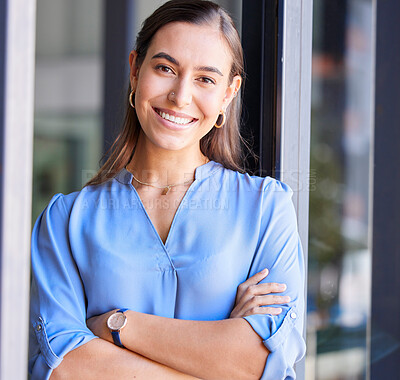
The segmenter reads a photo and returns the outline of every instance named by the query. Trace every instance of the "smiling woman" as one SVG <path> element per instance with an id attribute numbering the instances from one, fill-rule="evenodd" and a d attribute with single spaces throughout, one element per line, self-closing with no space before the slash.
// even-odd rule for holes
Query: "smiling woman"
<path id="1" fill-rule="evenodd" d="M 130 86 L 124 128 L 113 145 L 110 157 L 94 178 L 80 191 L 65 195 L 57 193 L 35 223 L 32 238 L 32 270 L 30 374 L 32 379 L 114 379 L 118 378 L 169 379 L 295 379 L 293 365 L 304 355 L 305 347 L 302 336 L 303 294 L 303 262 L 290 188 L 277 180 L 247 175 L 242 168 L 241 136 L 239 132 L 240 96 L 243 74 L 243 55 L 238 34 L 228 14 L 216 4 L 208 1 L 172 0 L 161 6 L 145 22 L 138 36 L 135 49 L 129 54 Z"/>
<path id="2" fill-rule="evenodd" d="M 138 55 L 136 51 L 130 53 L 131 76 L 130 74 L 131 89 L 135 94 L 135 110 L 143 133 L 140 134 L 133 161 L 143 161 L 141 156 L 150 149 L 163 148 L 175 157 L 182 155 L 182 160 L 205 160 L 205 155 L 199 156 L 199 141 L 212 130 L 219 114 L 224 114 L 234 95 L 239 91 L 241 80 L 239 73 L 230 79 L 230 69 L 232 65 L 232 54 L 218 27 L 206 24 L 200 25 L 178 22 L 173 22 L 162 27 L 154 36 L 143 62 L 137 65 Z M 181 179 L 177 173 L 177 183 Z M 182 123 L 183 118 L 187 123 Z"/>

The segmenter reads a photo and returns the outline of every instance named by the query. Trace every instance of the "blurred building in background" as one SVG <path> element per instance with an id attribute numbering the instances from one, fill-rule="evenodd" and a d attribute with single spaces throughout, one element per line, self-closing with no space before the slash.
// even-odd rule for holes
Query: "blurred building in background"
<path id="1" fill-rule="evenodd" d="M 35 95 L 33 176 L 33 219 L 34 221 L 56 192 L 68 193 L 82 188 L 82 171 L 92 169 L 96 169 L 102 154 L 102 141 L 103 135 L 102 112 L 104 85 L 103 73 L 104 27 L 103 1 L 97 0 L 70 1 L 60 0 L 37 0 Z"/>

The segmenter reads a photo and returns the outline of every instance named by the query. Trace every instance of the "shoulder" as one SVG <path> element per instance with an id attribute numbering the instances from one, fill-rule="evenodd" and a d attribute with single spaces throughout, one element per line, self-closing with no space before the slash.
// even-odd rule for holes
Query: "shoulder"
<path id="1" fill-rule="evenodd" d="M 91 205 L 95 205 L 98 203 L 98 199 L 105 197 L 108 199 L 112 197 L 117 197 L 127 190 L 130 190 L 131 186 L 131 175 L 124 167 L 112 178 L 100 184 L 85 186 L 81 190 L 65 194 L 61 193 L 55 194 L 49 204 L 49 206 L 52 204 L 63 205 L 67 213 L 70 214 L 74 209 L 79 208 L 88 209 Z"/>
<path id="2" fill-rule="evenodd" d="M 69 217 L 70 212 L 75 199 L 79 192 L 72 192 L 72 193 L 65 195 L 62 193 L 58 193 L 53 195 L 46 207 L 42 210 L 40 214 L 37 218 L 33 230 L 33 232 L 39 231 L 44 229 L 49 230 L 51 225 L 58 226 L 65 225 Z"/>
<path id="3" fill-rule="evenodd" d="M 74 191 L 76 192 L 67 193 L 69 194 L 58 193 L 54 195 L 49 203 L 48 207 L 50 207 L 63 208 L 66 214 L 69 214 L 72 207 L 76 199 L 80 193 L 82 191 Z"/>
<path id="4" fill-rule="evenodd" d="M 119 178 L 115 177 L 104 183 L 97 185 L 86 186 L 80 190 L 65 194 L 60 192 L 53 195 L 49 202 L 40 215 L 60 215 L 69 216 L 74 208 L 79 204 L 81 205 L 99 197 L 104 193 L 111 194 L 116 187 L 121 187 L 122 185 Z"/>
<path id="5" fill-rule="evenodd" d="M 42 212 L 41 215 L 55 212 L 64 214 L 67 213 L 68 208 L 70 208 L 71 204 L 76 197 L 79 192 L 72 192 L 72 193 L 65 195 L 62 193 L 57 193 L 53 195 L 49 202 Z"/>
<path id="6" fill-rule="evenodd" d="M 279 197 L 292 197 L 293 192 L 289 185 L 281 181 L 276 179 L 269 176 L 263 177 L 247 173 L 243 173 L 225 168 L 224 169 L 221 164 L 222 169 L 221 172 L 221 176 L 223 177 L 223 181 L 230 185 L 231 187 L 235 187 L 240 190 L 244 190 L 262 193 L 264 197 L 270 197 L 275 195 Z"/>

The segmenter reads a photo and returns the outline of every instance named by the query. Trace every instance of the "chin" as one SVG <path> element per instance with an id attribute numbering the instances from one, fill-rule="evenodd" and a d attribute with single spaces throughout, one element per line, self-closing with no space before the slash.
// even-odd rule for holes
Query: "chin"
<path id="1" fill-rule="evenodd" d="M 189 136 L 177 136 L 177 134 L 166 133 L 163 131 L 158 129 L 149 131 L 147 135 L 145 132 L 143 134 L 148 143 L 160 149 L 172 151 L 179 151 L 187 148 L 195 142 L 187 138 Z"/>
<path id="2" fill-rule="evenodd" d="M 162 149 L 172 151 L 178 151 L 183 149 L 187 147 L 187 145 L 181 142 L 173 141 L 167 141 L 163 140 L 165 141 L 155 142 L 155 144 L 156 146 Z"/>

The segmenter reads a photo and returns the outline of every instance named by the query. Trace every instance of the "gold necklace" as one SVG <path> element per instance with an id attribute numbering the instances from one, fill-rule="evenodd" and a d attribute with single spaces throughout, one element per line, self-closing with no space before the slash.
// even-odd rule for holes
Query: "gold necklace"
<path id="1" fill-rule="evenodd" d="M 148 186 L 155 187 L 153 188 L 163 189 L 162 194 L 162 195 L 166 195 L 172 187 L 174 187 L 180 185 L 186 185 L 194 181 L 194 179 L 191 179 L 181 183 L 172 184 L 164 186 L 160 186 L 149 183 L 148 183 L 141 181 L 137 178 L 135 176 L 132 172 L 130 172 L 132 175 L 134 179 L 134 180 L 143 185 Z M 209 162 L 210 161 L 207 157 L 206 160 L 205 164 Z"/>
<path id="2" fill-rule="evenodd" d="M 172 187 L 180 185 L 186 185 L 195 180 L 193 179 L 191 179 L 184 182 L 175 184 L 171 184 L 164 186 L 160 186 L 149 183 L 143 182 L 136 178 L 133 173 L 131 173 L 134 179 L 139 183 L 143 185 L 154 187 L 154 188 L 163 189 L 162 194 L 162 195 L 166 195 Z"/>

